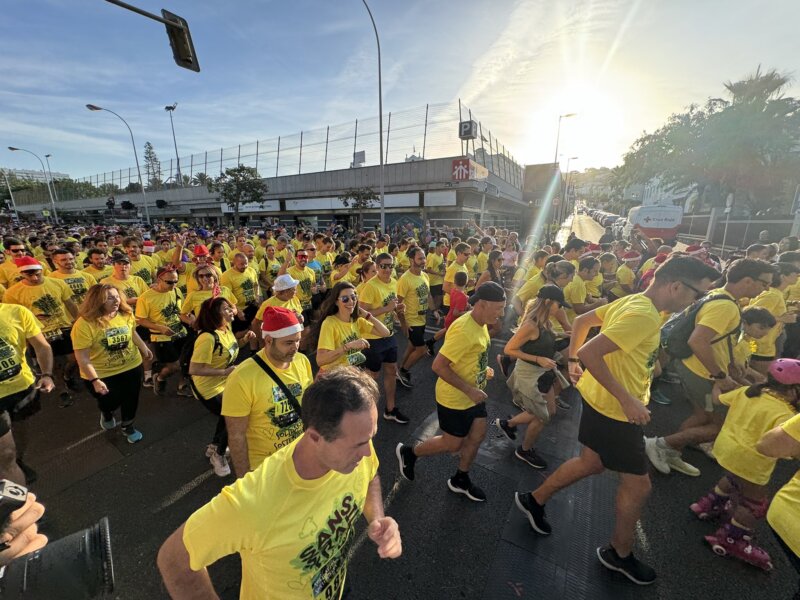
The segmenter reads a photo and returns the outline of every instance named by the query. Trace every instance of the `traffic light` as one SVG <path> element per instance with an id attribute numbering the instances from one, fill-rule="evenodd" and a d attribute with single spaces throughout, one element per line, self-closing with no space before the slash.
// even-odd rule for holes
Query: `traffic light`
<path id="1" fill-rule="evenodd" d="M 199 65 L 193 44 L 188 24 L 185 19 L 162 8 L 162 18 L 175 24 L 166 24 L 167 32 L 175 61 L 178 66 L 197 72 L 201 71 Z"/>

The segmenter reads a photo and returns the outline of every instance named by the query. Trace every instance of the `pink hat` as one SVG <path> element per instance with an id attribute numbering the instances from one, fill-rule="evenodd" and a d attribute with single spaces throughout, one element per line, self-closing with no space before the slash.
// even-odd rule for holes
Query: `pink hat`
<path id="1" fill-rule="evenodd" d="M 17 266 L 19 271 L 42 270 L 43 266 L 35 259 L 28 256 L 24 256 L 19 258 L 14 261 Z"/>
<path id="2" fill-rule="evenodd" d="M 281 338 L 297 333 L 303 330 L 303 326 L 299 321 L 297 314 L 292 310 L 282 307 L 267 306 L 264 311 L 262 325 L 262 333 L 264 337 Z"/>

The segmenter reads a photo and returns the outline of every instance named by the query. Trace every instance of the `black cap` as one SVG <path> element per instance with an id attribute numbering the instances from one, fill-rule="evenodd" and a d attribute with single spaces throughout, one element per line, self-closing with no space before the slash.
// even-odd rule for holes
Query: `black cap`
<path id="1" fill-rule="evenodd" d="M 566 302 L 563 290 L 559 286 L 552 284 L 548 284 L 539 289 L 537 296 L 539 298 L 553 300 L 558 302 L 563 308 L 572 308 L 572 305 Z"/>
<path id="2" fill-rule="evenodd" d="M 341 254 L 336 256 L 333 262 L 334 267 L 335 266 L 340 266 L 345 264 L 349 264 L 351 262 L 350 259 L 345 255 Z"/>
<path id="3" fill-rule="evenodd" d="M 565 252 L 574 249 L 579 249 L 584 247 L 588 245 L 588 243 L 578 238 L 571 238 L 566 244 L 563 249 Z"/>
<path id="4" fill-rule="evenodd" d="M 505 302 L 506 300 L 505 292 L 502 286 L 492 281 L 487 281 L 479 286 L 469 298 L 469 303 L 473 305 L 477 303 L 479 300 L 483 300 L 491 302 Z"/>
<path id="5" fill-rule="evenodd" d="M 112 254 L 111 263 L 126 263 L 130 264 L 130 258 L 125 254 L 120 252 L 116 252 Z"/>

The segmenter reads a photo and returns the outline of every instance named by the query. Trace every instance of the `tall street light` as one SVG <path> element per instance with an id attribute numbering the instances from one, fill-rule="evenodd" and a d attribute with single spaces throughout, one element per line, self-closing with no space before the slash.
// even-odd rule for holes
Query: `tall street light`
<path id="1" fill-rule="evenodd" d="M 2 171 L 3 176 L 10 195 L 11 204 L 14 214 L 15 219 L 19 222 L 19 217 L 14 198 L 12 189 L 7 175 L 5 171 Z"/>
<path id="2" fill-rule="evenodd" d="M 378 85 L 379 107 L 379 132 L 380 170 L 379 174 L 380 200 L 381 233 L 385 233 L 385 213 L 384 190 L 384 164 L 383 141 L 382 112 L 382 83 L 381 60 L 380 43 L 377 28 L 372 14 L 366 0 L 361 0 L 367 10 L 372 23 L 376 38 L 377 46 L 378 68 Z"/>
<path id="3" fill-rule="evenodd" d="M 574 117 L 578 113 L 567 113 L 565 114 L 559 115 L 555 151 L 553 164 L 554 168 L 554 172 L 553 174 L 554 180 L 558 173 L 558 163 L 559 165 L 558 156 L 558 152 L 560 137 L 560 133 L 561 123 L 562 119 Z M 553 225 L 555 225 L 557 216 L 555 207 L 552 207 L 553 213 Z"/>
<path id="4" fill-rule="evenodd" d="M 105 111 L 114 115 L 122 121 L 129 131 L 134 152 L 135 159 L 139 183 L 144 205 L 145 213 L 145 218 L 148 224 L 150 223 L 149 211 L 147 199 L 143 182 L 139 163 L 137 150 L 133 134 L 131 129 L 127 122 L 120 115 L 109 109 L 90 104 L 86 104 L 86 108 L 91 111 Z"/>
<path id="5" fill-rule="evenodd" d="M 32 151 L 21 148 L 9 146 L 8 149 L 13 152 L 14 151 L 22 151 L 30 154 L 36 157 L 39 161 L 42 167 L 43 174 L 50 198 L 53 217 L 56 223 L 58 222 L 58 217 L 55 204 L 53 193 L 48 182 L 48 178 L 44 163 L 40 157 Z"/>
<path id="6" fill-rule="evenodd" d="M 567 196 L 569 192 L 568 184 L 570 175 L 570 164 L 571 160 L 576 160 L 580 157 L 574 156 L 568 158 L 565 177 L 564 184 L 564 190 L 562 194 L 562 207 L 560 212 L 562 221 L 566 211 L 568 205 Z"/>
<path id="7" fill-rule="evenodd" d="M 183 187 L 183 182 L 181 174 L 180 165 L 180 161 L 177 146 L 174 127 L 173 118 L 173 113 L 177 106 L 177 102 L 174 102 L 173 105 L 169 105 L 164 108 L 169 114 L 171 126 L 174 145 L 176 157 L 176 167 L 177 179 L 179 182 L 181 187 Z"/>
<path id="8" fill-rule="evenodd" d="M 45 158 L 47 166 L 49 178 L 52 186 L 53 191 L 56 201 L 59 201 L 57 191 L 55 187 L 54 180 L 49 162 L 49 158 L 53 155 L 51 154 L 45 154 Z"/>

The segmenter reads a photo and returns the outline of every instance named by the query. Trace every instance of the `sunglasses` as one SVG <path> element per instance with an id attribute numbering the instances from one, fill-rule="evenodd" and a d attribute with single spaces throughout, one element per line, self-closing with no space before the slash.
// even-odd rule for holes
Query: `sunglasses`
<path id="1" fill-rule="evenodd" d="M 393 268 L 393 263 L 386 263 L 378 265 L 379 268 L 384 270 L 388 270 Z"/>
<path id="2" fill-rule="evenodd" d="M 21 249 L 10 248 L 9 251 L 9 252 L 14 253 L 23 253 L 25 252 L 25 248 Z"/>
<path id="3" fill-rule="evenodd" d="M 356 293 L 351 295 L 347 295 L 339 297 L 339 300 L 343 303 L 345 303 L 356 302 L 358 297 Z"/>
<path id="4" fill-rule="evenodd" d="M 213 278 L 214 276 L 213 274 L 209 273 L 202 273 L 197 275 L 198 278 Z"/>
<path id="5" fill-rule="evenodd" d="M 703 296 L 706 292 L 698 289 L 684 281 L 680 280 L 679 283 L 692 290 L 695 294 L 695 299 L 698 299 Z"/>
<path id="6" fill-rule="evenodd" d="M 172 280 L 162 279 L 161 281 L 164 283 L 168 285 L 176 285 L 178 282 L 178 280 Z"/>

